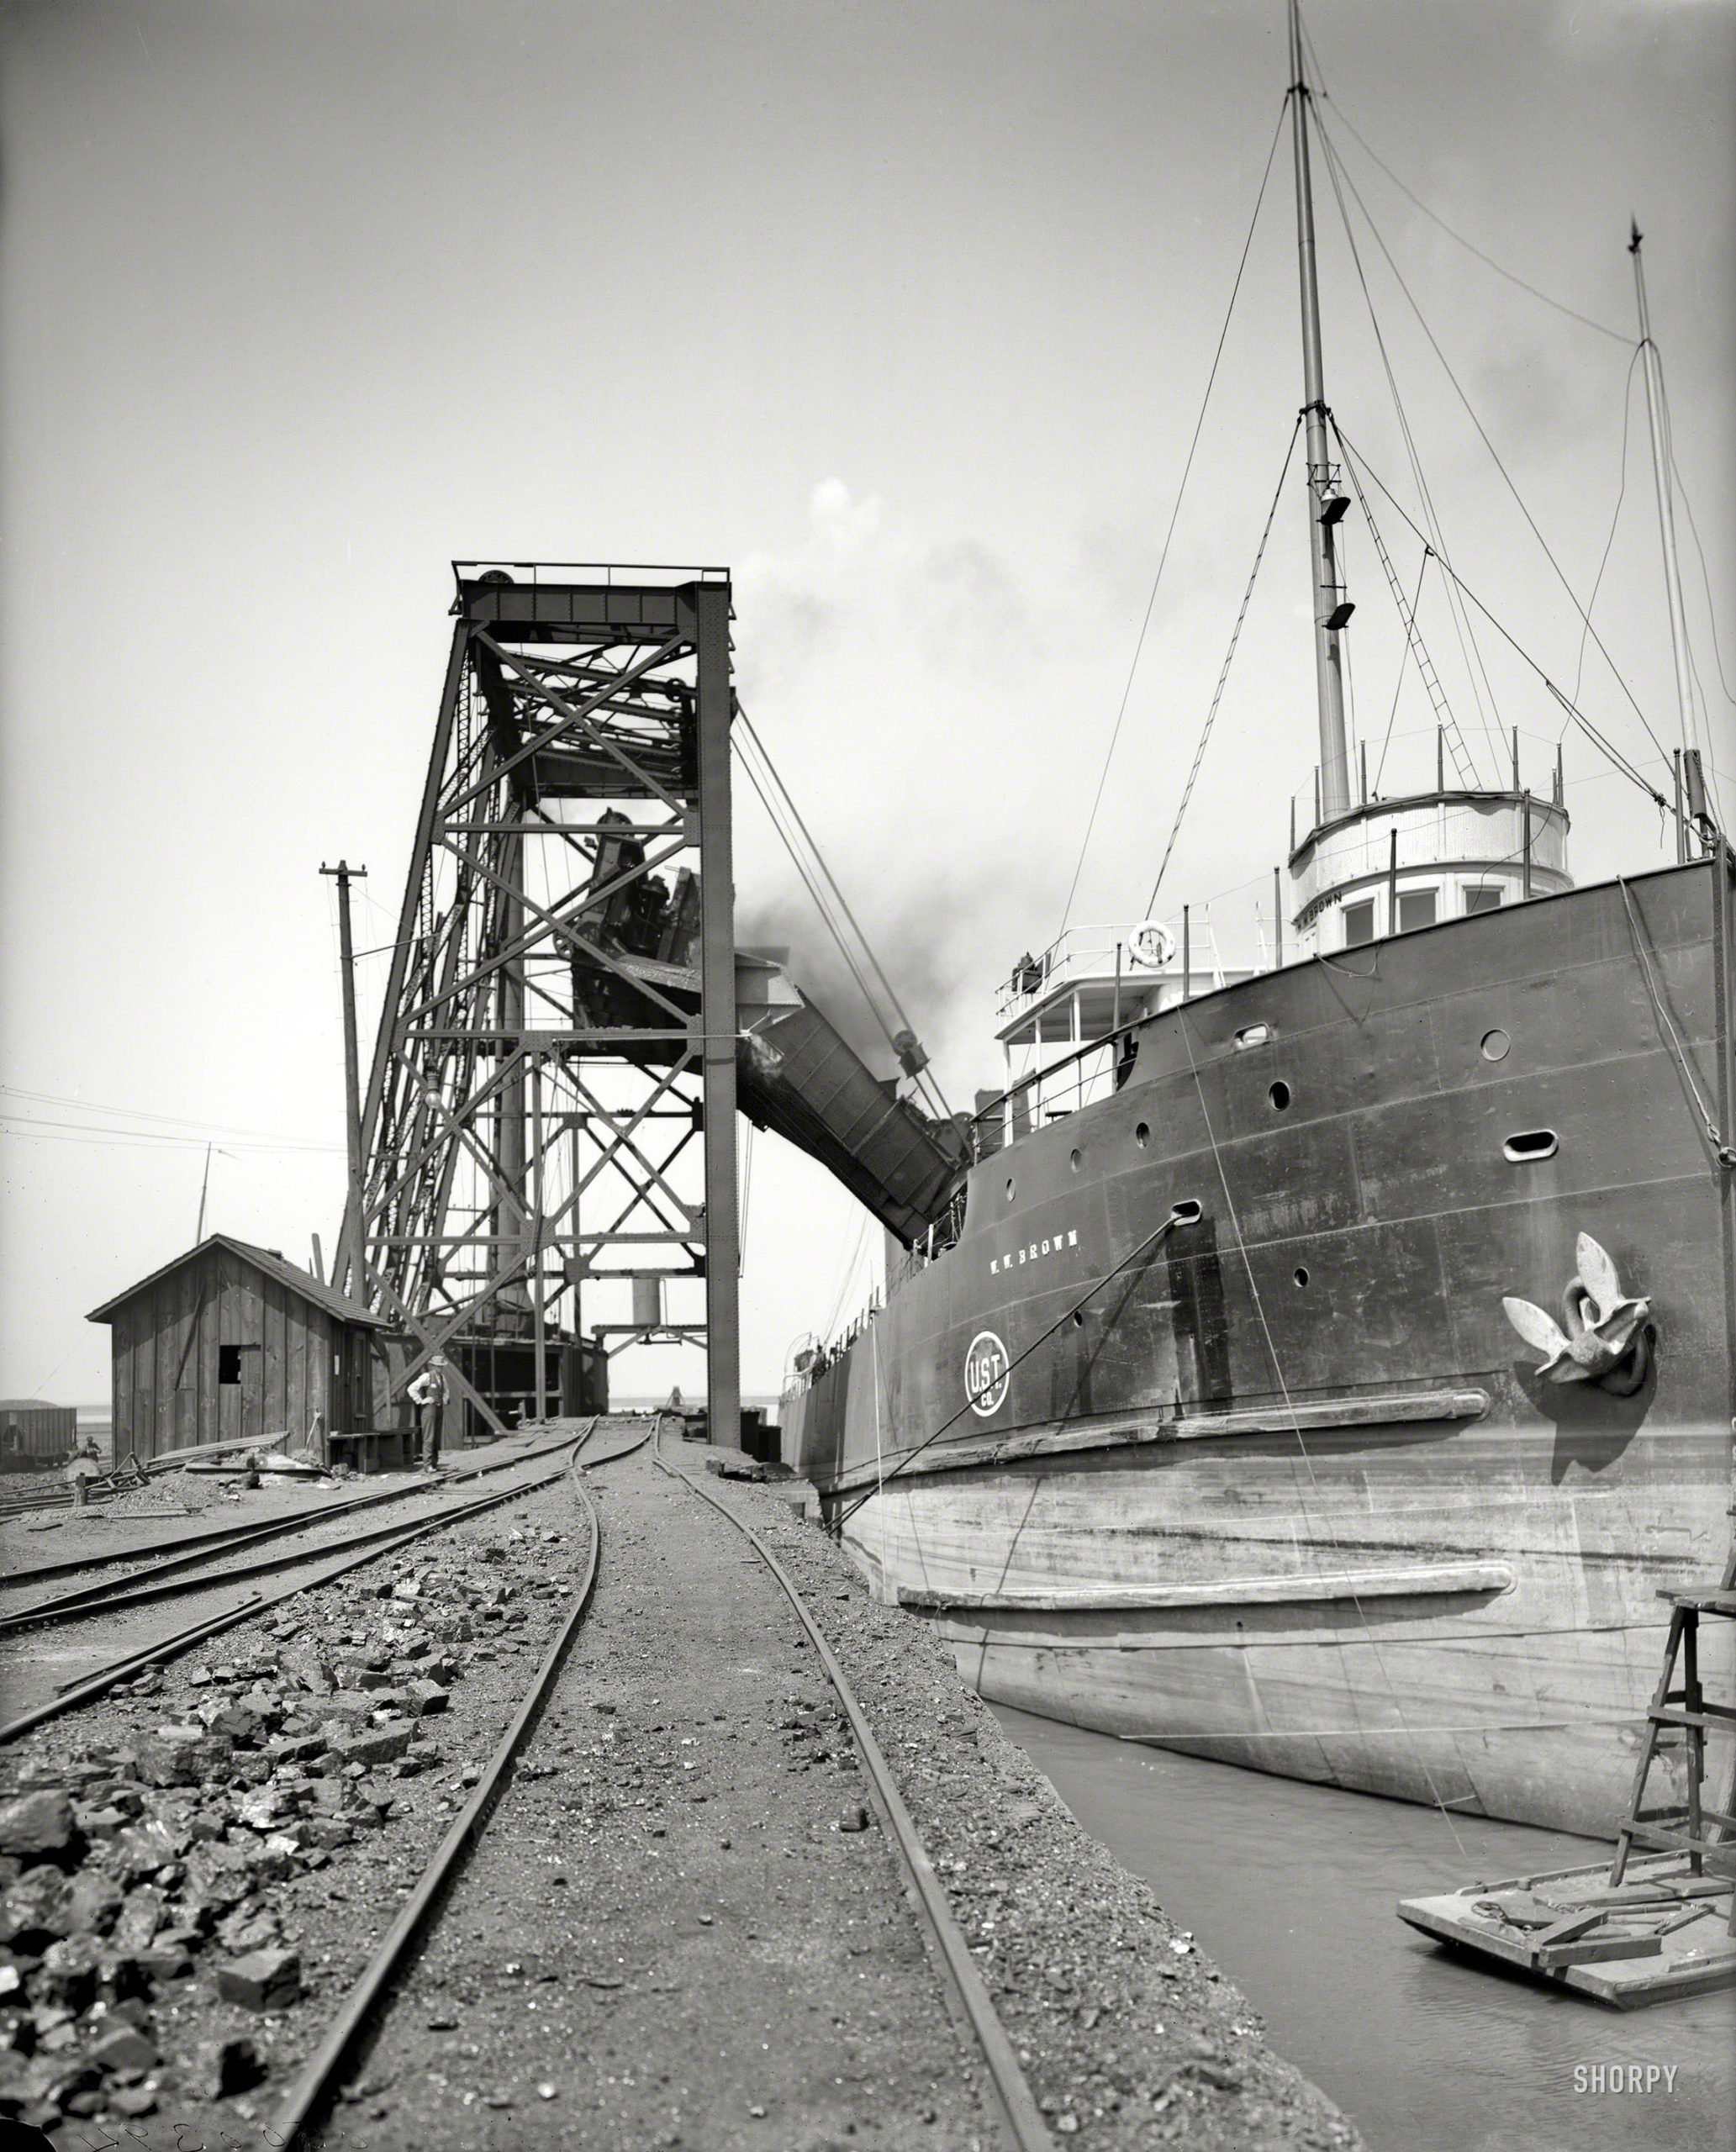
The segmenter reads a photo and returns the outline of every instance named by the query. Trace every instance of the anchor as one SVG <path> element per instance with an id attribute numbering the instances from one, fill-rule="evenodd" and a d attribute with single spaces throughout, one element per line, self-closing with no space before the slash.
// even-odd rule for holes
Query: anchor
<path id="1" fill-rule="evenodd" d="M 1649 1299 L 1624 1295 L 1612 1258 L 1595 1239 L 1582 1232 L 1576 1240 L 1577 1273 L 1569 1282 L 1563 1296 L 1564 1329 L 1543 1310 L 1519 1297 L 1504 1296 L 1502 1305 L 1509 1322 L 1525 1342 L 1548 1356 L 1534 1372 L 1555 1385 L 1590 1381 L 1617 1395 L 1632 1395 L 1643 1385 L 1649 1369 L 1652 1345 Z"/>

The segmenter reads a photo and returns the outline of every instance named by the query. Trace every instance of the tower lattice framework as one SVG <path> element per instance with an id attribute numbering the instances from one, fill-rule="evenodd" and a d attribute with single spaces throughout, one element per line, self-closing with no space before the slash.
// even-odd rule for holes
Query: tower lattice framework
<path id="1" fill-rule="evenodd" d="M 724 570 L 577 569 L 458 563 L 454 632 L 361 1118 L 362 1188 L 344 1219 L 336 1276 L 401 1324 L 410 1346 L 399 1384 L 442 1352 L 465 1402 L 488 1429 L 583 1406 L 599 1359 L 637 1341 L 704 1343 L 712 1440 L 738 1443 L 736 1015 L 730 793 L 731 584 Z"/>

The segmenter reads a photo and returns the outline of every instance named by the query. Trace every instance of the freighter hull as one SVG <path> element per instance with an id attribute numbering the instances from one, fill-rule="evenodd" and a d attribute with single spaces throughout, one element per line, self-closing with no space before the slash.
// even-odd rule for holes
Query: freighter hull
<path id="1" fill-rule="evenodd" d="M 1125 1086 L 979 1163 L 958 1243 L 900 1281 L 872 1326 L 784 1407 L 784 1456 L 812 1476 L 879 1590 L 930 1614 L 984 1695 L 1080 1723 L 1294 1775 L 1565 1828 L 1607 1833 L 1623 1811 L 1665 1630 L 1659 1591 L 1715 1577 L 1730 1547 L 1729 1175 L 1718 1156 L 1727 1116 L 1728 889 L 1709 864 L 1586 889 L 1261 976 L 1151 1020 Z M 1649 1297 L 1656 1333 L 1632 1393 L 1543 1379 L 1501 1311 L 1507 1295 L 1555 1306 L 1585 1233 L 1610 1252 L 1627 1293 Z"/>

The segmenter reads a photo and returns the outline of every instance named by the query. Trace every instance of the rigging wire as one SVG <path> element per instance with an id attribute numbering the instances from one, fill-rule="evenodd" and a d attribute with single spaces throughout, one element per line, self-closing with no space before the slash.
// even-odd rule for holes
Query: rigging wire
<path id="1" fill-rule="evenodd" d="M 1321 87 L 1316 93 L 1320 101 L 1332 103 L 1337 118 L 1369 159 L 1408 200 L 1443 231 L 1496 274 L 1549 308 L 1613 340 L 1632 346 L 1633 337 L 1577 311 L 1518 277 L 1452 226 L 1411 188 L 1375 151 L 1350 119 L 1343 105 Z M 1316 82 L 1322 79 L 1311 38 L 1308 50 L 1314 60 Z"/>
<path id="2" fill-rule="evenodd" d="M 1266 1315 L 1250 1253 L 1243 1235 L 1193 1045 L 1187 1008 L 1179 1010 L 1179 1031 L 1187 1051 L 1196 1095 L 1235 1240 L 1247 1276 L 1252 1300 L 1308 1480 L 1317 1501 L 1323 1495 Z M 1448 1807 L 1440 1793 L 1417 1734 L 1409 1726 L 1400 1690 L 1390 1675 L 1375 1628 L 1354 1587 L 1348 1594 L 1355 1608 L 1375 1666 L 1388 1690 L 1401 1727 L 1412 1739 L 1417 1764 L 1431 1796 L 1446 1821 L 1461 1855 L 1469 1860 L 1469 1853 L 1458 1833 Z M 1343 1543 L 1327 1519 L 1322 1529 L 1343 1556 Z"/>
<path id="3" fill-rule="evenodd" d="M 900 1025 L 915 1038 L 915 1027 L 875 954 L 873 949 L 747 713 L 737 700 L 734 710 L 763 765 L 765 773 L 810 854 L 813 865 L 855 936 L 863 955 L 875 976 Z M 913 1083 L 930 1091 L 941 1117 L 951 1118 L 951 1110 L 931 1068 L 926 1068 L 913 1077 Z M 851 968 L 895 1052 L 898 1044 L 852 962 Z M 821 907 L 823 918 L 849 962 L 840 930 L 810 882 L 810 890 Z M 774 825 L 796 861 L 789 836 L 774 818 Z M 741 757 L 752 777 L 754 773 L 745 755 Z"/>
<path id="4" fill-rule="evenodd" d="M 1407 634 L 1403 645 L 1392 702 L 1374 779 L 1373 790 L 1377 796 L 1393 734 L 1393 729 L 1411 652 L 1411 637 Z M 1413 625 L 1428 561 L 1433 556 L 1433 549 L 1424 545 L 1416 588 L 1411 604 L 1409 618 Z"/>
<path id="5" fill-rule="evenodd" d="M 1439 345 L 1347 171 L 1343 178 L 1405 298 L 1502 480 L 1568 598 L 1654 746 L 1667 762 L 1669 757 L 1594 625 L 1516 485 Z M 1322 127 L 1322 138 L 1327 145 L 1329 166 L 1342 170 L 1337 153 Z"/>
<path id="6" fill-rule="evenodd" d="M 1654 339 L 1650 340 L 1656 368 L 1662 422 L 1666 493 L 1669 477 L 1676 474 L 1673 443 L 1673 423 L 1668 388 L 1661 355 Z M 1681 602 L 1682 634 L 1690 674 L 1702 705 L 1706 700 L 1687 629 L 1686 602 Z M 1718 775 L 1709 715 L 1705 728 L 1704 760 L 1716 789 Z M 1684 746 L 1697 743 L 1699 729 L 1692 706 L 1681 713 L 1684 725 Z M 1677 569 L 1678 596 L 1680 579 Z"/>
<path id="7" fill-rule="evenodd" d="M 1436 552 L 1444 559 L 1448 551 L 1443 531 L 1398 385 L 1340 186 L 1340 169 L 1334 148 L 1316 111 L 1313 117 L 1324 155 L 1326 167 L 1370 320 L 1406 451 Z M 1498 773 L 1501 764 L 1501 745 L 1494 725 L 1497 700 L 1468 620 L 1454 604 L 1449 584 L 1447 604 L 1478 712 Z M 1475 761 L 1468 741 L 1464 748 L 1475 775 Z"/>
<path id="8" fill-rule="evenodd" d="M 1131 694 L 1206 418 L 1288 107 L 1287 95 L 1281 105 L 1208 375 L 1206 383 L 1111 732 L 1063 914 L 1058 940 L 1066 931 Z"/>
<path id="9" fill-rule="evenodd" d="M 1646 780 L 1636 766 L 1600 731 L 1444 558 L 1441 561 L 1442 572 L 1499 634 L 1615 767 L 1661 808 L 1668 808 L 1663 794 Z M 1351 445 L 1336 420 L 1333 431 L 1348 462 L 1353 453 L 1359 461 L 1361 473 L 1375 485 L 1419 541 L 1426 541 L 1423 532 L 1369 462 Z"/>
<path id="10" fill-rule="evenodd" d="M 1258 573 L 1289 473 L 1296 440 L 1304 420 L 1300 412 L 1286 444 L 1278 482 L 1214 693 L 1201 731 L 1183 793 L 1145 910 L 1145 916 L 1151 916 L 1195 787 L 1224 692 Z"/>
<path id="11" fill-rule="evenodd" d="M 1635 345 L 1625 382 L 1618 492 L 1597 572 L 1586 609 L 1587 625 L 1597 599 L 1614 540 L 1625 495 L 1633 373 L 1643 355 L 1641 348 Z M 1576 702 L 1582 683 L 1584 663 L 1588 636 L 1582 630 L 1576 661 L 1573 698 Z M 1565 720 L 1561 731 L 1567 730 Z"/>
<path id="12" fill-rule="evenodd" d="M 1733 692 L 1724 671 L 1721 649 L 1716 630 L 1716 609 L 1712 595 L 1707 563 L 1686 486 L 1671 454 L 1670 469 L 1684 507 L 1701 567 L 1707 601 L 1709 628 L 1720 684 L 1726 699 L 1736 704 L 1736 692 Z"/>
<path id="13" fill-rule="evenodd" d="M 737 747 L 738 757 L 775 831 L 784 845 L 822 921 L 830 932 L 868 1010 L 890 1046 L 894 1043 L 892 1033 L 846 940 L 809 868 L 782 820 L 767 778 L 763 779 L 747 753 Z"/>

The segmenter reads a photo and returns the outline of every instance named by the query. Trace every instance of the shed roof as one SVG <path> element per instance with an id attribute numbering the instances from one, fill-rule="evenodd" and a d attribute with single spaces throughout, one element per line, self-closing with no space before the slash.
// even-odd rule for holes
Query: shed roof
<path id="1" fill-rule="evenodd" d="M 381 1328 L 392 1327 L 389 1319 L 361 1305 L 277 1253 L 225 1234 L 214 1234 L 90 1312 L 87 1319 L 98 1322 L 109 1322 L 121 1305 L 213 1247 L 224 1247 L 268 1277 L 344 1322 Z"/>

